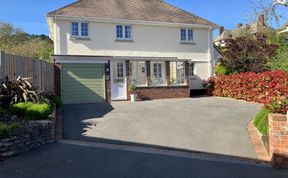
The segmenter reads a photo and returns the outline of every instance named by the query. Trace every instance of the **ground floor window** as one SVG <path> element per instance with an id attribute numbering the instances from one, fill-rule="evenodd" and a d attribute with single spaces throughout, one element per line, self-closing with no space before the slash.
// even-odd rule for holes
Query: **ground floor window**
<path id="1" fill-rule="evenodd" d="M 151 70 L 150 68 L 151 73 L 151 77 L 152 85 L 162 85 L 166 84 L 166 67 L 165 62 L 151 62 Z"/>
<path id="2" fill-rule="evenodd" d="M 189 67 L 189 70 L 190 78 L 193 79 L 195 78 L 195 63 L 191 63 Z"/>
<path id="3" fill-rule="evenodd" d="M 170 83 L 175 85 L 180 84 L 185 84 L 185 63 L 183 62 L 170 62 Z"/>
<path id="4" fill-rule="evenodd" d="M 147 77 L 146 66 L 146 62 L 144 61 L 131 61 L 129 62 L 130 78 L 131 82 L 137 86 L 137 85 L 139 86 L 143 85 L 147 85 Z"/>

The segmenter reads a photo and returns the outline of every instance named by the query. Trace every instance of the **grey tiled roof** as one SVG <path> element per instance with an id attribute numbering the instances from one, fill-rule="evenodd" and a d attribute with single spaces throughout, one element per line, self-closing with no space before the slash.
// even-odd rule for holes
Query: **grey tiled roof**
<path id="1" fill-rule="evenodd" d="M 238 27 L 233 30 L 226 30 L 221 34 L 215 38 L 214 42 L 220 41 L 223 40 L 231 39 L 235 39 L 238 37 L 244 36 L 251 35 L 258 33 L 262 33 L 267 34 L 276 32 L 274 31 L 276 30 L 266 25 L 264 25 L 258 24 L 260 23 L 256 21 L 249 25 L 248 24 Z"/>
<path id="2" fill-rule="evenodd" d="M 79 0 L 74 3 L 49 13 L 48 12 L 48 16 L 60 15 L 67 16 L 92 17 L 107 19 L 123 19 L 132 20 L 151 21 L 160 22 L 183 23 L 189 24 L 206 25 L 216 28 L 219 26 L 209 21 L 171 5 L 161 0 Z"/>

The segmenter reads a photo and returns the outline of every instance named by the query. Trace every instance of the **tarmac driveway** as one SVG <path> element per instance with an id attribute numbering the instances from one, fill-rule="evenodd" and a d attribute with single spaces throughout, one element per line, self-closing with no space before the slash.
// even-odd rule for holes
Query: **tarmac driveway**
<path id="1" fill-rule="evenodd" d="M 120 144 L 126 144 L 174 148 L 228 155 L 252 158 L 257 158 L 246 129 L 246 124 L 257 112 L 260 109 L 261 105 L 226 99 L 213 97 L 203 97 L 201 98 L 173 99 L 146 101 L 133 103 L 129 102 L 119 102 L 92 104 L 70 105 L 64 105 L 62 111 L 64 139 L 91 141 Z"/>

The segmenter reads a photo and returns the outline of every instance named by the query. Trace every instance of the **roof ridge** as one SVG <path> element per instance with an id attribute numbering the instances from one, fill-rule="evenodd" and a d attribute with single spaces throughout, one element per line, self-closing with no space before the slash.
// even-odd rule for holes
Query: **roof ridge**
<path id="1" fill-rule="evenodd" d="M 196 24 L 209 26 L 215 28 L 220 27 L 216 24 L 199 16 L 187 11 L 182 9 L 179 7 L 172 5 L 164 0 L 79 0 L 73 3 L 72 3 L 48 13 L 47 16 L 72 16 L 102 18 L 106 18 L 108 19 L 113 18 L 117 19 L 138 20 L 148 21 L 167 22 L 173 23 Z"/>

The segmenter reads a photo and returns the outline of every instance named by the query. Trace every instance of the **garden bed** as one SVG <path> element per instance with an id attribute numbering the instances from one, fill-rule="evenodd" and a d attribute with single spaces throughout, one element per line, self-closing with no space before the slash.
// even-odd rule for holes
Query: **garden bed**
<path id="1" fill-rule="evenodd" d="M 52 114 L 50 115 L 48 119 L 45 120 L 27 121 L 19 123 L 19 126 L 14 129 L 12 135 L 9 137 L 0 139 L 0 160 L 6 159 L 7 158 L 11 156 L 26 152 L 39 147 L 46 144 L 51 143 L 55 141 L 55 129 L 56 113 L 56 109 L 54 109 Z"/>

